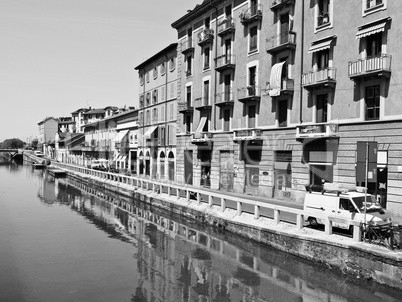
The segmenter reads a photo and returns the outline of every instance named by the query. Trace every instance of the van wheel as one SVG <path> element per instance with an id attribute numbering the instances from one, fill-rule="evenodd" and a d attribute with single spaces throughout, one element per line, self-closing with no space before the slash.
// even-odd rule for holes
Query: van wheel
<path id="1" fill-rule="evenodd" d="M 316 218 L 312 217 L 309 217 L 308 219 L 310 226 L 315 227 L 319 226 L 318 225 Z"/>

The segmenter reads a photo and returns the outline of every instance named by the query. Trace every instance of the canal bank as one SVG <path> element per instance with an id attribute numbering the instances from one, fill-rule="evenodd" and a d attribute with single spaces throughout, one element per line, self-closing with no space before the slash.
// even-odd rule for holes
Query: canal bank
<path id="1" fill-rule="evenodd" d="M 126 197 L 130 200 L 138 199 L 151 206 L 160 208 L 171 214 L 187 218 L 197 222 L 212 225 L 268 245 L 294 255 L 326 266 L 330 269 L 337 269 L 344 273 L 361 279 L 370 280 L 396 288 L 402 289 L 402 252 L 389 250 L 384 247 L 362 242 L 357 242 L 350 238 L 334 234 L 329 235 L 321 231 L 300 226 L 300 217 L 299 210 L 292 211 L 298 218 L 296 226 L 279 220 L 277 216 L 273 220 L 259 214 L 260 205 L 253 210 L 248 209 L 251 201 L 236 202 L 234 209 L 229 199 L 221 198 L 220 204 L 215 204 L 213 200 L 201 200 L 200 194 L 190 194 L 199 192 L 199 188 L 191 188 L 169 184 L 158 183 L 147 180 L 116 174 L 110 175 L 106 173 L 69 165 L 54 163 L 57 167 L 65 169 L 70 177 L 87 184 L 97 190 Z M 280 213 L 285 208 L 275 207 Z"/>

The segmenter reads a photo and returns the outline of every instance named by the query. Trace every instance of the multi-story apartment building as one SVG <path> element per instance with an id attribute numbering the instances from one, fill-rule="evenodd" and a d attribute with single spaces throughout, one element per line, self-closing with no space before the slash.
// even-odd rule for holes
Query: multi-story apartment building
<path id="1" fill-rule="evenodd" d="M 85 123 L 83 114 L 91 109 L 85 108 L 80 108 L 71 113 L 73 121 L 74 121 L 75 125 L 75 129 L 76 133 L 83 133 L 82 127 Z"/>
<path id="2" fill-rule="evenodd" d="M 39 122 L 38 125 L 38 133 L 39 131 L 38 140 L 38 145 L 43 145 L 48 143 L 54 141 L 55 134 L 58 132 L 58 119 L 57 119 L 53 117 L 46 117 L 46 118 Z"/>
<path id="3" fill-rule="evenodd" d="M 176 150 L 177 105 L 177 80 L 178 76 L 176 64 L 177 52 L 177 43 L 173 43 L 163 49 L 136 67 L 134 69 L 138 71 L 140 80 L 139 87 L 139 109 L 138 120 L 139 124 L 138 131 L 139 136 L 138 145 L 138 174 L 154 178 L 163 179 L 174 181 L 176 179 L 175 170 L 175 164 L 177 155 Z"/>
<path id="4" fill-rule="evenodd" d="M 321 184 L 325 182 L 336 182 L 368 187 L 369 192 L 374 193 L 382 204 L 397 214 L 402 215 L 402 134 L 402 107 L 400 101 L 400 64 L 397 50 L 402 46 L 398 34 L 401 28 L 402 3 L 386 0 L 342 1 L 316 0 L 234 0 L 216 1 L 212 0 L 201 3 L 171 25 L 178 31 L 178 120 L 177 153 L 185 155 L 177 160 L 177 180 L 184 183 L 226 191 L 299 201 L 303 200 L 306 184 Z M 361 146 L 365 149 L 367 141 L 373 148 L 366 180 L 359 157 Z"/>

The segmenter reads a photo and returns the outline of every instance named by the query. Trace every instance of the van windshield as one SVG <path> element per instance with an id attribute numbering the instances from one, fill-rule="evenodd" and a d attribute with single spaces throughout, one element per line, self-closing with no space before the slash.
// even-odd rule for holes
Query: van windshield
<path id="1" fill-rule="evenodd" d="M 383 209 L 382 208 L 381 206 L 373 195 L 368 195 L 366 205 L 367 205 L 366 212 L 377 212 Z M 356 197 L 352 198 L 359 210 L 362 212 L 364 211 L 365 199 L 364 195 L 360 197 Z"/>

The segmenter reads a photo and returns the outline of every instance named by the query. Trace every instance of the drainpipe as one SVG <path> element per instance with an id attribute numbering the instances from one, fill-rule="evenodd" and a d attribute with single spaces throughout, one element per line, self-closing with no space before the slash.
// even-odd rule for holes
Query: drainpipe
<path id="1" fill-rule="evenodd" d="M 306 1 L 302 0 L 302 10 L 301 15 L 302 13 L 301 20 L 302 24 L 301 25 L 301 47 L 300 45 L 301 53 L 301 57 L 300 78 L 300 124 L 304 123 L 303 122 L 303 96 L 302 98 L 303 93 L 302 80 L 303 73 L 304 53 L 304 2 Z"/>
<path id="2" fill-rule="evenodd" d="M 213 99 L 215 100 L 217 92 L 217 87 L 218 77 L 216 68 L 218 53 L 217 55 L 218 47 L 218 34 L 217 36 L 218 28 L 218 8 L 214 5 L 212 4 L 212 0 L 210 0 L 210 6 L 212 6 L 215 10 L 215 38 L 214 36 L 215 44 L 215 49 L 214 68 L 215 72 L 214 87 L 214 94 Z M 213 115 L 213 129 L 215 132 L 216 128 L 216 119 L 215 104 L 211 104 L 212 106 L 211 114 Z"/>

